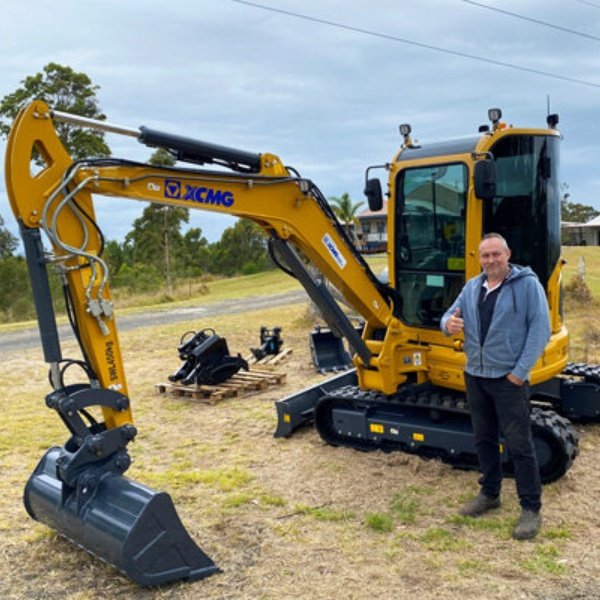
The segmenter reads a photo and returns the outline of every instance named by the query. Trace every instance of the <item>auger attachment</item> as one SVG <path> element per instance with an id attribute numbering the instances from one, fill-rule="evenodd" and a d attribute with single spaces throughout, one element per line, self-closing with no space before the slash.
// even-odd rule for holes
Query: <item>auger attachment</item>
<path id="1" fill-rule="evenodd" d="M 260 331 L 260 347 L 251 349 L 252 354 L 257 361 L 261 360 L 268 355 L 277 355 L 281 350 L 283 344 L 283 340 L 281 337 L 281 327 L 277 326 L 270 330 L 265 326 L 261 326 Z"/>

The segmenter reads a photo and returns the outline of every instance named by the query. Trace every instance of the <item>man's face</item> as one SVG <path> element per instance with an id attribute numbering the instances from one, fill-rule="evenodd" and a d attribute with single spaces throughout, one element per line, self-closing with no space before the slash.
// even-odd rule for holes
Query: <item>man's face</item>
<path id="1" fill-rule="evenodd" d="M 510 251 L 504 245 L 500 239 L 496 238 L 489 238 L 482 241 L 479 247 L 479 257 L 480 263 L 489 280 L 496 281 L 504 279 L 509 271 L 509 267 L 508 262 L 510 258 Z"/>

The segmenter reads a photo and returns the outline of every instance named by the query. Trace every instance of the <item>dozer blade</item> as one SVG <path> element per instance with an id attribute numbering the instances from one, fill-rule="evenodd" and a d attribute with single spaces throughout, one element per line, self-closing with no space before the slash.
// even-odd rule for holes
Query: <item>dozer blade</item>
<path id="1" fill-rule="evenodd" d="M 298 429 L 313 422 L 314 418 L 314 407 L 324 395 L 341 387 L 349 385 L 357 385 L 356 368 L 335 375 L 324 381 L 295 393 L 275 402 L 278 421 L 274 437 L 290 437 Z"/>
<path id="2" fill-rule="evenodd" d="M 49 449 L 37 466 L 26 485 L 24 495 L 25 507 L 32 518 L 44 523 L 92 554 L 114 566 L 138 584 L 145 586 L 156 586 L 177 580 L 199 580 L 221 571 L 214 563 L 195 543 L 186 531 L 177 514 L 171 498 L 167 493 L 155 491 L 118 474 L 104 472 L 98 478 L 91 468 L 88 477 L 84 472 L 76 489 L 70 489 L 57 478 L 57 466 L 60 462 L 61 448 L 56 447 Z"/>

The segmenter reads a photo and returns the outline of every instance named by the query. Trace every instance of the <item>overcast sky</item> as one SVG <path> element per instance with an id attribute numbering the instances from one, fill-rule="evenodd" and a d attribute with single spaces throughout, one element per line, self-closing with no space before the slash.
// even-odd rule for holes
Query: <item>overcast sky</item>
<path id="1" fill-rule="evenodd" d="M 427 142 L 475 133 L 487 119 L 487 108 L 500 107 L 508 124 L 544 127 L 549 96 L 551 112 L 559 113 L 563 139 L 561 180 L 568 184 L 572 200 L 600 209 L 600 124 L 600 0 L 362 0 L 258 0 L 249 3 L 232 0 L 53 0 L 4 0 L 0 44 L 0 97 L 14 91 L 25 77 L 40 72 L 51 61 L 85 72 L 99 88 L 98 100 L 109 121 L 130 127 L 146 126 L 256 152 L 272 152 L 314 181 L 327 197 L 349 192 L 355 201 L 361 200 L 365 167 L 390 161 L 401 142 L 397 125 L 408 121 L 417 140 Z M 107 239 L 122 239 L 144 207 L 141 203 L 98 197 L 95 208 Z M 146 160 L 152 152 L 132 139 L 110 135 L 106 138 L 115 157 Z M 196 211 L 191 225 L 200 227 L 210 241 L 218 240 L 224 228 L 234 222 L 232 218 Z M 0 213 L 12 232 L 17 231 L 7 200 L 3 176 L 0 181 Z"/>

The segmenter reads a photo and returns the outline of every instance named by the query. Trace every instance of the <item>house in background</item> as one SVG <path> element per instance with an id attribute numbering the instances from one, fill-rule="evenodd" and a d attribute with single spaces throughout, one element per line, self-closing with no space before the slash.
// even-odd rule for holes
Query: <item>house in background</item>
<path id="1" fill-rule="evenodd" d="M 373 212 L 368 208 L 357 215 L 358 222 L 356 229 L 357 246 L 360 252 L 367 253 L 385 252 L 387 248 L 387 202 L 385 198 L 381 211 Z M 600 246 L 600 216 L 598 216 L 586 223 L 566 222 L 561 222 L 561 230 L 562 244 L 568 246 Z M 443 204 L 443 198 L 439 204 Z"/>
<path id="2" fill-rule="evenodd" d="M 387 199 L 384 199 L 381 211 L 374 212 L 367 208 L 357 215 L 358 223 L 356 230 L 356 235 L 358 239 L 358 248 L 361 253 L 370 253 L 385 252 L 387 249 Z"/>
<path id="3" fill-rule="evenodd" d="M 598 216 L 586 223 L 561 222 L 561 230 L 562 244 L 569 246 L 600 246 L 600 216 Z"/>
<path id="4" fill-rule="evenodd" d="M 406 205 L 404 212 L 406 218 L 405 225 L 414 227 L 419 226 L 424 236 L 435 236 L 436 216 L 447 217 L 452 217 L 454 221 L 463 219 L 462 211 L 459 215 L 456 208 L 464 205 L 462 193 L 443 183 L 437 183 L 434 187 L 428 182 L 412 189 L 405 199 Z M 366 209 L 357 215 L 358 224 L 356 229 L 359 242 L 358 247 L 361 252 L 368 253 L 383 252 L 387 251 L 387 221 L 388 201 L 384 198 L 382 210 L 376 212 Z"/>

